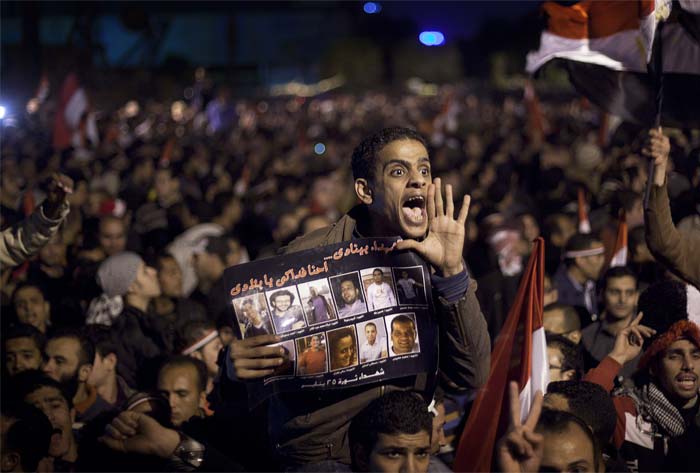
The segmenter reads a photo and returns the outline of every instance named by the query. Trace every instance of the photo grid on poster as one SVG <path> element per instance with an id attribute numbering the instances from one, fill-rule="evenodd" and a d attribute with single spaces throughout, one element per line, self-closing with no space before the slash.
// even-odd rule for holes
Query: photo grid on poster
<path id="1" fill-rule="evenodd" d="M 271 318 L 276 334 L 282 334 L 307 327 L 300 301 L 300 298 L 296 286 L 291 286 L 282 289 L 266 291 L 267 302 L 270 308 Z"/>
<path id="2" fill-rule="evenodd" d="M 298 289 L 302 307 L 306 317 L 307 324 L 311 326 L 329 322 L 337 319 L 337 314 L 328 279 L 322 279 L 298 285 Z"/>
<path id="3" fill-rule="evenodd" d="M 363 287 L 365 291 L 367 306 L 369 311 L 374 311 L 397 306 L 396 291 L 390 267 L 371 267 L 360 271 Z"/>
<path id="4" fill-rule="evenodd" d="M 233 299 L 232 302 L 237 321 L 239 325 L 241 333 L 244 339 L 250 337 L 259 335 L 274 334 L 266 299 L 264 294 L 259 293 L 244 296 Z"/>
<path id="5" fill-rule="evenodd" d="M 423 274 L 423 268 L 420 266 L 412 267 L 394 267 L 392 270 L 396 284 L 398 301 L 400 305 L 425 305 L 427 302 L 427 295 L 425 289 L 425 282 Z"/>
<path id="6" fill-rule="evenodd" d="M 366 300 L 362 289 L 362 285 L 359 273 L 354 271 L 329 278 L 333 294 L 333 299 L 338 309 L 338 314 L 339 318 L 346 318 L 363 314 L 367 312 Z"/>
<path id="7" fill-rule="evenodd" d="M 388 354 L 387 335 L 386 329 L 383 318 L 378 318 L 356 324 L 357 333 L 358 335 L 359 355 L 360 363 L 363 364 L 387 358 Z"/>
<path id="8" fill-rule="evenodd" d="M 330 355 L 330 367 L 331 371 L 335 371 L 359 365 L 358 364 L 358 358 L 357 337 L 354 325 L 348 326 L 329 331 L 327 333 L 328 346 Z"/>
<path id="9" fill-rule="evenodd" d="M 384 318 L 386 323 L 386 329 L 389 334 L 389 356 L 393 357 L 420 352 L 420 347 L 416 321 L 416 317 L 414 313 L 401 313 L 399 314 L 393 314 Z"/>
<path id="10" fill-rule="evenodd" d="M 322 374 L 328 371 L 327 341 L 324 332 L 296 339 L 297 361 L 297 375 L 313 375 Z"/>

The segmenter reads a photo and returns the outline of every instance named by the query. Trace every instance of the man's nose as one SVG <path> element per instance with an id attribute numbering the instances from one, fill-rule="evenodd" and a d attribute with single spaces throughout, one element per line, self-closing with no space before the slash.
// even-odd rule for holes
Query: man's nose
<path id="1" fill-rule="evenodd" d="M 418 471 L 418 467 L 416 459 L 413 454 L 410 454 L 405 457 L 400 469 L 400 473 L 413 473 Z"/>
<path id="2" fill-rule="evenodd" d="M 427 176 L 422 173 L 421 170 L 413 169 L 415 170 L 410 171 L 410 175 L 409 186 L 414 187 L 424 187 L 427 183 Z"/>
<path id="3" fill-rule="evenodd" d="M 682 369 L 692 371 L 694 368 L 694 363 L 696 362 L 693 357 L 691 353 L 688 353 L 683 356 L 683 362 Z"/>

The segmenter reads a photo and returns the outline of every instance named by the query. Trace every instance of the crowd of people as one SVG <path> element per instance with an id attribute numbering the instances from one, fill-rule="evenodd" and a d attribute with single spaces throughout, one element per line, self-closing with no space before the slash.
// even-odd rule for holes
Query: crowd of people
<path id="1" fill-rule="evenodd" d="M 494 453 L 494 467 L 504 471 L 698 471 L 700 436 L 700 133 L 696 130 L 645 130 L 624 123 L 612 133 L 596 111 L 578 98 L 548 97 L 537 116 L 521 93 L 501 93 L 449 84 L 430 96 L 373 91 L 361 93 L 337 92 L 314 98 L 265 97 L 236 100 L 225 86 L 216 94 L 196 85 L 191 102 L 176 107 L 154 102 L 104 105 L 99 123 L 99 141 L 60 150 L 53 148 L 51 104 L 2 131 L 0 196 L 2 283 L 2 471 L 449 471 L 471 401 L 489 376 L 490 353 L 513 302 L 535 238 L 545 239 L 544 323 L 551 384 L 528 413 L 520 413 L 517 385 L 510 385 L 511 420 Z M 335 318 L 333 304 L 312 288 L 308 300 L 298 301 L 299 317 L 287 313 L 295 295 L 278 291 L 268 305 L 244 302 L 245 326 L 238 326 L 223 275 L 226 268 L 253 260 L 368 236 L 401 236 L 397 249 L 415 251 L 432 268 L 431 283 L 439 336 L 420 345 L 439 354 L 433 372 L 354 388 L 281 394 L 249 407 L 245 384 L 285 369 L 290 360 L 268 321 L 302 322 L 302 303 L 319 321 Z M 340 316 L 352 314 L 357 303 L 379 311 L 395 297 L 377 268 L 363 300 L 356 281 L 342 281 Z M 387 353 L 376 346 L 377 326 L 368 322 L 360 349 L 329 361 L 344 367 Z M 326 339 L 316 334 L 297 363 L 304 376 L 324 371 Z M 621 212 L 629 228 L 627 263 L 610 266 Z M 401 300 L 423 297 L 422 285 L 405 271 L 397 281 Z M 415 350 L 415 321 L 393 323 L 391 329 L 411 333 L 405 354 Z M 587 213 L 591 229 L 579 227 L 581 211 Z M 647 205 L 643 196 L 647 179 L 652 181 Z"/>

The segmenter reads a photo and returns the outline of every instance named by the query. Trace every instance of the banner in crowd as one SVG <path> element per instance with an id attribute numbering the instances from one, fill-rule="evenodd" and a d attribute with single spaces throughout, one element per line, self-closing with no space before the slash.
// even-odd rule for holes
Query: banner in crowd
<path id="1" fill-rule="evenodd" d="M 360 239 L 235 266 L 227 269 L 224 275 L 230 297 L 239 339 L 274 333 L 283 339 L 277 344 L 284 350 L 284 361 L 273 374 L 259 381 L 247 383 L 250 403 L 255 404 L 275 393 L 351 387 L 419 373 L 431 372 L 437 364 L 435 345 L 436 330 L 429 273 L 426 263 L 414 252 L 394 250 L 396 239 Z"/>

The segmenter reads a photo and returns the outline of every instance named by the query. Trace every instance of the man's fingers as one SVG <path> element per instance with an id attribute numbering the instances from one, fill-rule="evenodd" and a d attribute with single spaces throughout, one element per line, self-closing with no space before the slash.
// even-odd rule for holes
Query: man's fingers
<path id="1" fill-rule="evenodd" d="M 427 203 L 427 215 L 430 222 L 436 217 L 436 213 L 435 198 L 436 188 L 435 184 L 431 184 L 428 186 Z"/>
<path id="2" fill-rule="evenodd" d="M 445 186 L 445 204 L 446 216 L 453 220 L 454 214 L 454 207 L 453 194 L 452 185 L 449 184 Z"/>
<path id="3" fill-rule="evenodd" d="M 275 371 L 271 369 L 263 370 L 255 370 L 243 369 L 236 371 L 236 376 L 240 379 L 258 379 L 263 377 L 272 375 Z"/>
<path id="4" fill-rule="evenodd" d="M 521 424 L 520 415 L 520 407 L 519 394 L 518 383 L 512 380 L 509 384 L 509 397 L 510 407 L 511 421 L 511 425 L 518 428 Z"/>
<path id="5" fill-rule="evenodd" d="M 639 324 L 639 323 L 643 317 L 643 313 L 641 312 L 639 312 L 637 316 L 635 318 L 630 324 L 629 327 L 635 326 Z"/>
<path id="6" fill-rule="evenodd" d="M 543 402 L 543 396 L 542 392 L 538 390 L 535 395 L 526 421 L 524 425 L 527 428 L 533 430 L 537 424 L 541 413 Z"/>
<path id="7" fill-rule="evenodd" d="M 257 347 L 257 346 L 273 344 L 281 341 L 280 337 L 273 335 L 267 334 L 269 335 L 261 335 L 247 338 L 243 340 L 233 342 L 234 345 L 238 345 L 245 348 Z"/>
<path id="8" fill-rule="evenodd" d="M 464 225 L 466 222 L 467 216 L 468 216 L 471 199 L 470 195 L 466 195 L 463 197 L 463 201 L 462 206 L 459 213 L 457 221 L 461 224 Z"/>
<path id="9" fill-rule="evenodd" d="M 105 445 L 109 448 L 121 452 L 125 452 L 124 441 L 115 439 L 107 435 L 105 435 L 98 438 L 98 442 L 99 442 Z"/>
<path id="10" fill-rule="evenodd" d="M 418 252 L 422 252 L 421 244 L 415 240 L 411 239 L 407 239 L 396 242 L 396 250 L 414 250 Z"/>
<path id="11" fill-rule="evenodd" d="M 278 357 L 284 354 L 284 350 L 280 347 L 276 346 L 260 346 L 252 348 L 236 348 L 232 349 L 231 356 L 233 360 L 244 359 L 250 359 Z"/>
<path id="12" fill-rule="evenodd" d="M 637 328 L 637 330 L 646 338 L 653 336 L 656 332 L 657 331 L 649 327 L 643 325 L 639 325 L 635 327 Z"/>
<path id="13" fill-rule="evenodd" d="M 524 430 L 523 434 L 525 438 L 532 446 L 535 450 L 543 443 L 544 437 L 543 435 L 529 430 Z"/>
<path id="14" fill-rule="evenodd" d="M 276 367 L 280 365 L 284 362 L 284 358 L 262 358 L 260 359 L 239 359 L 234 361 L 234 367 L 237 369 L 258 369 L 271 368 Z"/>
<path id="15" fill-rule="evenodd" d="M 435 186 L 435 206 L 436 216 L 439 217 L 444 215 L 444 208 L 442 192 L 441 178 L 437 178 L 434 180 Z"/>
<path id="16" fill-rule="evenodd" d="M 126 437 L 134 436 L 137 432 L 135 426 L 130 423 L 127 419 L 119 416 L 112 420 L 111 427 L 112 427 L 121 434 Z"/>

